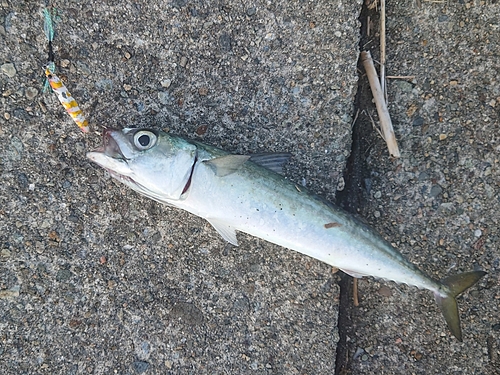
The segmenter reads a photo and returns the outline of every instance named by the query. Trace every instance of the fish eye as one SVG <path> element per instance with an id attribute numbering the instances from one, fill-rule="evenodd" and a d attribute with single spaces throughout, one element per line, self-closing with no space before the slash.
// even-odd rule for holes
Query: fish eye
<path id="1" fill-rule="evenodd" d="M 156 134 L 150 131 L 141 130 L 134 134 L 134 144 L 139 150 L 143 151 L 151 148 L 156 144 L 157 138 Z"/>

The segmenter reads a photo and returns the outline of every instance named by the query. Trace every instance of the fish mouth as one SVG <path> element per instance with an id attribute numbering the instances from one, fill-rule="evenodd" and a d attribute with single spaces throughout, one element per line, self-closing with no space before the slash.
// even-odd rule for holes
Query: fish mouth
<path id="1" fill-rule="evenodd" d="M 118 130 L 109 128 L 104 130 L 103 135 L 103 142 L 102 146 L 95 150 L 94 152 L 100 152 L 105 154 L 105 155 L 114 159 L 118 159 L 127 160 L 127 159 L 122 152 L 120 147 L 117 142 L 113 136 Z"/>
<path id="2" fill-rule="evenodd" d="M 131 151 L 127 143 L 128 139 L 127 135 L 131 132 L 127 129 L 122 131 L 110 128 L 106 128 L 103 133 L 103 138 L 102 145 L 98 148 L 91 152 L 87 153 L 87 157 L 108 172 L 110 176 L 142 194 L 156 200 L 159 200 L 159 196 L 150 191 L 147 187 L 136 181 L 136 175 L 133 169 L 130 168 L 129 164 L 133 159 L 133 154 L 128 155 Z"/>
<path id="3" fill-rule="evenodd" d="M 133 175 L 133 171 L 130 169 L 129 165 L 130 158 L 126 157 L 127 153 L 127 145 L 125 139 L 122 139 L 122 132 L 118 130 L 108 128 L 103 131 L 103 141 L 101 146 L 93 151 L 86 154 L 87 158 L 94 162 L 109 172 L 112 176 L 117 178 L 120 176 L 129 176 Z"/>

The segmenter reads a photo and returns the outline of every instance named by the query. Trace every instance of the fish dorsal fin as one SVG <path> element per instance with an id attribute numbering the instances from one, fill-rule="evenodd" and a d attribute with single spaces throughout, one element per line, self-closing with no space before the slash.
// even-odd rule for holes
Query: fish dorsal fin
<path id="1" fill-rule="evenodd" d="M 283 174 L 282 166 L 291 158 L 291 154 L 287 153 L 261 153 L 259 154 L 254 154 L 250 155 L 250 161 L 255 163 L 272 171 L 279 174 Z"/>
<path id="2" fill-rule="evenodd" d="M 218 177 L 223 177 L 231 174 L 237 171 L 244 163 L 250 159 L 250 156 L 244 155 L 225 155 L 227 156 L 218 157 L 213 159 L 202 161 L 206 164 L 210 166 Z"/>
<path id="3" fill-rule="evenodd" d="M 222 220 L 214 218 L 209 218 L 211 219 L 207 219 L 207 220 L 225 240 L 235 246 L 238 246 L 238 243 L 236 235 L 235 229 L 231 227 L 231 226 Z"/>

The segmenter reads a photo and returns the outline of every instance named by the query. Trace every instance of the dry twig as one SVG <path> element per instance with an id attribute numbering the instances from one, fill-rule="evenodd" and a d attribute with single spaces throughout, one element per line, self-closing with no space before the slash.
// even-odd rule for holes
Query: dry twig
<path id="1" fill-rule="evenodd" d="M 356 112 L 355 116 L 351 124 L 351 129 L 353 128 L 358 118 L 360 111 L 360 110 L 359 108 Z"/>
<path id="2" fill-rule="evenodd" d="M 355 307 L 359 306 L 358 291 L 358 278 L 354 277 L 353 280 L 353 303 Z"/>
<path id="3" fill-rule="evenodd" d="M 386 45 L 385 12 L 385 0 L 380 0 L 380 61 L 380 83 L 384 99 L 387 102 L 386 79 L 385 74 L 386 52 Z"/>
<path id="4" fill-rule="evenodd" d="M 415 76 L 386 76 L 387 79 L 396 79 L 409 80 L 411 81 L 415 79 Z"/>
<path id="5" fill-rule="evenodd" d="M 395 136 L 391 120 L 377 74 L 371 56 L 370 52 L 364 50 L 361 54 L 361 60 L 362 62 L 368 77 L 371 89 L 375 102 L 383 135 L 388 147 L 389 153 L 394 157 L 401 157 Z"/>
<path id="6" fill-rule="evenodd" d="M 370 119 L 372 126 L 373 127 L 375 131 L 377 131 L 381 138 L 385 141 L 385 140 L 384 136 L 379 128 L 379 127 L 376 126 L 375 121 L 372 116 L 370 112 L 368 111 L 366 111 Z"/>

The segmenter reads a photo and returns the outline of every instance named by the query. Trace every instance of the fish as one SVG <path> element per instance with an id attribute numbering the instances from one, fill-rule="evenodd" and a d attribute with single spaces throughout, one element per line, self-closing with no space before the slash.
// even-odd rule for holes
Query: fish
<path id="1" fill-rule="evenodd" d="M 287 179 L 280 172 L 290 154 L 269 154 L 239 155 L 230 153 L 218 148 L 153 129 L 137 128 L 126 128 L 121 130 L 107 129 L 103 131 L 103 145 L 85 156 L 109 172 L 112 177 L 139 193 L 158 202 L 182 209 L 207 220 L 224 239 L 233 245 L 238 246 L 236 232 L 240 231 L 317 259 L 339 269 L 356 278 L 368 276 L 429 290 L 433 293 L 451 332 L 459 341 L 463 340 L 456 297 L 481 279 L 487 273 L 479 270 L 452 275 L 439 281 L 430 277 L 405 258 L 401 253 L 375 231 L 355 217 Z"/>

